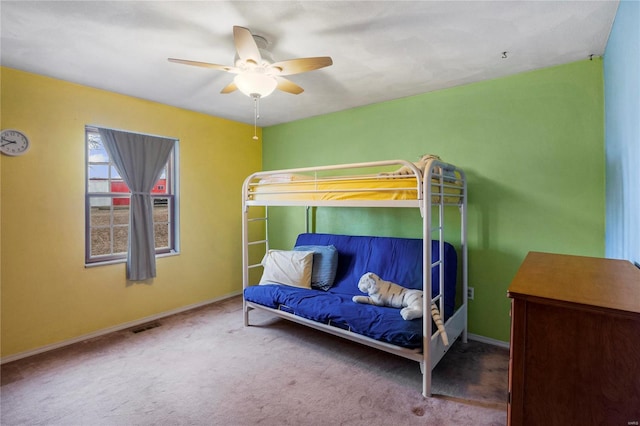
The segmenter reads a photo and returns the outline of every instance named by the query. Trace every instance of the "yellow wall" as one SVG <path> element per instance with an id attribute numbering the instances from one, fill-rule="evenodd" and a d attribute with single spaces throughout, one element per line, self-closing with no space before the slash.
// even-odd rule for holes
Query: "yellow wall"
<path id="1" fill-rule="evenodd" d="M 18 354 L 168 311 L 241 291 L 241 183 L 248 174 L 261 169 L 262 145 L 252 139 L 253 126 L 6 68 L 1 68 L 1 127 L 23 130 L 31 139 L 31 150 L 21 158 L 2 156 L 0 166 L 1 249 L 1 357 Z M 181 255 L 157 259 L 157 278 L 145 284 L 126 282 L 124 264 L 84 268 L 84 206 L 85 152 L 84 129 L 87 124 L 173 137 L 180 139 Z"/>

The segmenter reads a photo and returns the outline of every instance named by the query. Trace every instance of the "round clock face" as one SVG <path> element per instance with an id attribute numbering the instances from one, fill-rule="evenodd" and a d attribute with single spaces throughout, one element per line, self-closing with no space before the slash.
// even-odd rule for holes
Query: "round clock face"
<path id="1" fill-rule="evenodd" d="M 17 130 L 9 129 L 5 129 L 0 133 L 1 137 L 0 150 L 4 154 L 12 156 L 16 156 L 24 154 L 29 148 L 30 145 L 29 140 L 25 134 Z"/>

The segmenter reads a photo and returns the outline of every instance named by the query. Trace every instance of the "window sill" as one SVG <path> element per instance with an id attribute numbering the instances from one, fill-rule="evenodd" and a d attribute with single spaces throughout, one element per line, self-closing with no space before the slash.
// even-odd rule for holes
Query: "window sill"
<path id="1" fill-rule="evenodd" d="M 126 257 L 121 259 L 116 259 L 110 260 L 100 261 L 89 263 L 85 263 L 85 268 L 92 268 L 102 266 L 118 264 L 122 263 L 126 263 Z M 167 257 L 175 256 L 180 254 L 180 252 L 173 250 L 167 253 L 156 254 L 156 259 Z"/>

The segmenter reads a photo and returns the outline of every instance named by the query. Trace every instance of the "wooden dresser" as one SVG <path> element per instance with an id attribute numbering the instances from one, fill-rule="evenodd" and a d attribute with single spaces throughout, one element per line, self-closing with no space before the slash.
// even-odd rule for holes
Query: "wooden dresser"
<path id="1" fill-rule="evenodd" d="M 522 264 L 508 290 L 508 296 L 512 298 L 509 385 L 508 425 L 638 425 L 640 421 L 640 270 L 628 261 L 586 257 L 530 252 Z"/>

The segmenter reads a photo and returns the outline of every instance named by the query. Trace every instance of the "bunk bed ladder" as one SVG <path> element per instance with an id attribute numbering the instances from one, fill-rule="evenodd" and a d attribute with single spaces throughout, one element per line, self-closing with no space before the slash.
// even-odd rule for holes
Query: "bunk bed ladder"
<path id="1" fill-rule="evenodd" d="M 421 372 L 423 376 L 422 385 L 422 395 L 426 397 L 431 397 L 432 373 L 432 360 L 431 345 L 432 327 L 431 316 L 427 314 L 431 311 L 431 303 L 433 303 L 431 288 L 432 288 L 432 269 L 439 264 L 441 272 L 444 269 L 441 260 L 442 251 L 440 247 L 439 259 L 435 262 L 432 261 L 432 232 L 437 231 L 439 240 L 441 240 L 442 234 L 442 218 L 439 214 L 439 225 L 436 230 L 431 228 L 433 211 L 433 204 L 431 194 L 432 188 L 431 181 L 434 164 L 432 159 L 426 166 L 423 172 L 423 192 L 422 201 L 420 206 L 423 220 L 423 263 L 422 267 L 423 275 L 423 310 L 424 314 L 423 321 L 423 358 L 420 364 Z M 441 291 L 441 287 L 437 298 L 440 299 Z"/>
<path id="2" fill-rule="evenodd" d="M 433 361 L 440 358 L 442 354 L 434 352 L 434 346 L 426 339 L 431 339 L 433 331 L 431 317 L 426 313 L 431 312 L 431 304 L 435 303 L 439 310 L 444 322 L 445 315 L 444 294 L 445 259 L 444 255 L 445 245 L 444 227 L 445 213 L 445 188 L 451 185 L 445 180 L 445 169 L 446 165 L 435 160 L 431 160 L 426 166 L 423 175 L 423 188 L 424 194 L 420 208 L 423 220 L 423 290 L 424 294 L 423 347 L 423 358 L 420 365 L 423 376 L 423 394 L 426 398 L 431 396 L 432 375 Z M 459 204 L 461 223 L 461 244 L 463 275 L 463 309 L 467 310 L 467 253 L 466 230 L 466 179 L 460 170 L 463 187 Z M 432 274 L 433 268 L 438 268 L 438 290 L 436 296 L 432 298 Z M 466 312 L 465 314 L 462 342 L 467 342 Z M 435 258 L 433 258 L 432 239 L 437 241 L 437 252 Z M 437 218 L 437 224 L 433 222 Z M 436 336 L 441 338 L 437 332 Z"/>
<path id="3" fill-rule="evenodd" d="M 249 217 L 249 207 L 244 205 L 243 212 L 243 222 L 242 226 L 243 242 L 243 254 L 242 258 L 243 262 L 243 290 L 249 286 L 249 273 L 251 269 L 262 267 L 262 263 L 250 264 L 249 253 L 250 246 L 260 245 L 264 245 L 265 254 L 269 249 L 268 218 L 268 207 L 264 207 L 264 217 Z M 250 240 L 249 223 L 262 222 L 264 223 L 264 239 Z M 243 303 L 244 323 L 245 327 L 249 325 L 249 318 L 248 318 L 250 309 L 243 296 Z"/>

